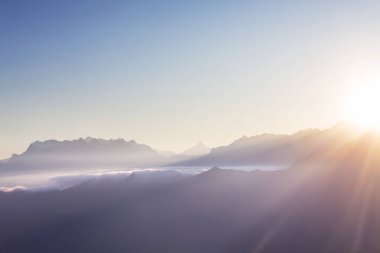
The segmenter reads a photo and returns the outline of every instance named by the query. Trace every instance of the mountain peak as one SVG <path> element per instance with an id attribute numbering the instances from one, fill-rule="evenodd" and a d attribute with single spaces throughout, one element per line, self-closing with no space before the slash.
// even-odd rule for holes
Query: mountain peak
<path id="1" fill-rule="evenodd" d="M 89 143 L 97 139 L 92 137 L 91 137 L 87 137 L 83 140 L 85 140 L 85 142 Z"/>
<path id="2" fill-rule="evenodd" d="M 183 152 L 182 151 L 182 155 L 189 156 L 197 156 L 204 155 L 208 154 L 211 150 L 211 148 L 207 146 L 202 142 L 200 142 L 195 145 L 187 149 Z"/>

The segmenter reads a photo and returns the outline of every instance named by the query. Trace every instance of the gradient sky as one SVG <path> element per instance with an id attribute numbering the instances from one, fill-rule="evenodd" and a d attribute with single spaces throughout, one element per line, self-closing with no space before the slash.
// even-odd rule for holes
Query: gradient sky
<path id="1" fill-rule="evenodd" d="M 379 61 L 380 27 L 380 1 L 239 1 L 167 1 L 108 1 L 1 0 L 0 8 L 0 158 L 24 151 L 30 142 L 49 139 L 71 139 L 89 136 L 97 137 L 134 139 L 158 149 L 179 151 L 200 141 L 212 146 L 226 144 L 243 135 L 251 135 L 263 132 L 286 133 L 309 127 L 328 127 L 342 119 L 341 102 L 346 93 L 350 75 L 360 66 Z"/>

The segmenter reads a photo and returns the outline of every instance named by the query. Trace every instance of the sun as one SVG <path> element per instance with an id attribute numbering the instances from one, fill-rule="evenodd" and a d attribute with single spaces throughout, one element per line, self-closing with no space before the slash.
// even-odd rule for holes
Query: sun
<path id="1" fill-rule="evenodd" d="M 359 85 L 352 91 L 348 99 L 346 107 L 346 112 L 347 118 L 355 124 L 362 128 L 368 129 L 369 128 L 375 128 L 380 129 L 380 80 L 378 81 L 373 80 L 365 84 Z"/>

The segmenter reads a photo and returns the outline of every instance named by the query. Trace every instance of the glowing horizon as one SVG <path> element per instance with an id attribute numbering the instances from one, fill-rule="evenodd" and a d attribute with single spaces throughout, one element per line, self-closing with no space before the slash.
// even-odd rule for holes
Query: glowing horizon
<path id="1" fill-rule="evenodd" d="M 377 66 L 380 61 L 378 15 L 376 11 L 380 4 L 369 1 L 342 3 L 329 1 L 285 3 L 281 1 L 251 2 L 242 0 L 222 3 L 198 1 L 183 2 L 163 1 L 158 2 L 104 1 L 79 2 L 70 0 L 62 2 L 5 1 L 0 3 L 0 27 L 3 32 L 0 51 L 0 159 L 8 158 L 11 154 L 23 152 L 30 143 L 37 140 L 56 139 L 60 140 L 84 137 L 134 139 L 160 150 L 181 151 L 201 141 L 210 146 L 224 145 L 244 135 L 253 135 L 265 132 L 276 133 L 290 133 L 307 128 L 327 128 L 342 120 L 367 121 L 356 117 L 366 108 L 358 108 L 359 112 L 347 113 L 347 107 L 367 100 L 363 98 L 343 108 L 345 101 L 351 99 L 350 89 L 378 76 L 375 68 L 368 73 L 366 66 Z"/>

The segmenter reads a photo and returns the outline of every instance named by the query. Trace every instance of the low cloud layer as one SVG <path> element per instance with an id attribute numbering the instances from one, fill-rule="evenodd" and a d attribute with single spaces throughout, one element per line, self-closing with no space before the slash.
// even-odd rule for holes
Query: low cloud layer
<path id="1" fill-rule="evenodd" d="M 188 176 L 197 174 L 205 170 L 203 169 L 155 169 L 139 169 L 124 171 L 109 171 L 95 172 L 83 174 L 58 175 L 52 176 L 41 174 L 40 177 L 44 178 L 39 182 L 33 185 L 27 186 L 28 176 L 19 176 L 17 181 L 20 182 L 25 181 L 25 185 L 12 185 L 12 182 L 8 182 L 9 186 L 0 186 L 0 192 L 15 192 L 20 191 L 37 192 L 53 190 L 64 190 L 74 186 L 76 186 L 86 182 L 95 181 L 99 182 L 104 181 L 113 181 L 118 182 L 126 179 L 132 176 L 142 182 L 157 181 L 161 182 L 170 181 Z M 6 183 L 6 178 L 2 180 Z M 13 182 L 16 179 L 12 178 Z"/>

